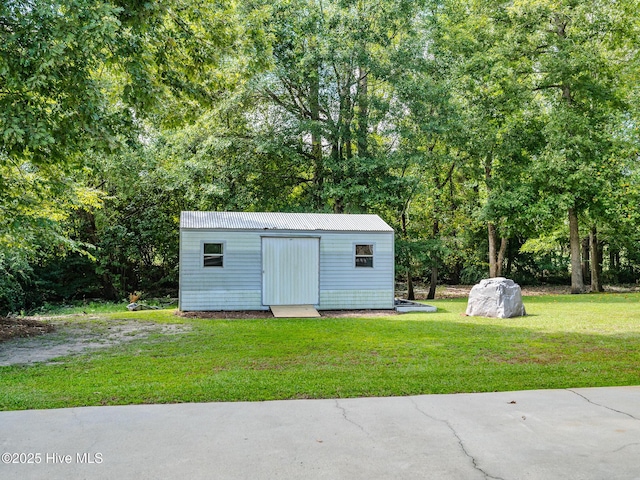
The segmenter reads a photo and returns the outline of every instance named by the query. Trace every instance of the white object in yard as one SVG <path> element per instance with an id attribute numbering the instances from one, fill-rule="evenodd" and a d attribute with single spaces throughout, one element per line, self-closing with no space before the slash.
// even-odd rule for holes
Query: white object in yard
<path id="1" fill-rule="evenodd" d="M 395 299 L 395 310 L 400 313 L 423 312 L 427 312 L 432 313 L 437 311 L 437 307 L 408 300 L 400 299 Z"/>
<path id="2" fill-rule="evenodd" d="M 520 286 L 512 280 L 501 277 L 482 280 L 473 287 L 469 295 L 468 304 L 466 312 L 467 316 L 480 316 L 487 317 L 508 318 L 527 315 L 523 304 Z"/>

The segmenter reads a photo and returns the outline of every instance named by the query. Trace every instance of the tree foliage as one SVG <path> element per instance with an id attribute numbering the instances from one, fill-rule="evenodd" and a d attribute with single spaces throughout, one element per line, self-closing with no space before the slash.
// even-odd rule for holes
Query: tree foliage
<path id="1" fill-rule="evenodd" d="M 592 259 L 606 281 L 636 280 L 640 273 L 638 133 L 639 77 L 637 0 L 613 2 L 456 0 L 274 0 L 236 1 L 8 0 L 0 5 L 0 266 L 0 310 L 16 310 L 45 299 L 92 295 L 118 297 L 135 290 L 172 292 L 177 282 L 178 215 L 182 209 L 319 211 L 381 214 L 397 231 L 397 279 L 430 281 L 432 296 L 439 281 L 473 282 L 487 275 L 506 274 L 522 282 L 567 281 L 571 272 L 576 292 L 583 289 L 576 274 L 589 274 L 582 240 L 591 237 Z"/>

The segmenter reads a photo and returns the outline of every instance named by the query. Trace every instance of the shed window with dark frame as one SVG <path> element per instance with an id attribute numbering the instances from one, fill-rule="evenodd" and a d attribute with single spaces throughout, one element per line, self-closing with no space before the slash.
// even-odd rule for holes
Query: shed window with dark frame
<path id="1" fill-rule="evenodd" d="M 204 252 L 204 267 L 223 267 L 223 261 L 224 249 L 222 243 L 205 243 L 203 248 Z"/>
<path id="2" fill-rule="evenodd" d="M 364 267 L 373 268 L 373 253 L 374 249 L 372 244 L 355 244 L 355 267 Z"/>

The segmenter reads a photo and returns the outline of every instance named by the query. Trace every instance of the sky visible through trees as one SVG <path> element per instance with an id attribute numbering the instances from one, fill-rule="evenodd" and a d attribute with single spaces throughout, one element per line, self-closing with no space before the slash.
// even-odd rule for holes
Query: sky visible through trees
<path id="1" fill-rule="evenodd" d="M 640 1 L 316 0 L 158 0 L 6 0 L 0 10 L 0 313 L 36 307 L 41 302 L 96 297 L 119 299 L 134 291 L 172 295 L 177 289 L 178 218 L 180 210 L 290 211 L 378 214 L 396 229 L 396 278 L 411 287 L 413 282 L 438 283 L 473 283 L 487 276 L 508 276 L 521 283 L 564 283 L 575 293 L 601 289 L 606 283 L 636 283 L 640 277 L 639 59 Z"/>

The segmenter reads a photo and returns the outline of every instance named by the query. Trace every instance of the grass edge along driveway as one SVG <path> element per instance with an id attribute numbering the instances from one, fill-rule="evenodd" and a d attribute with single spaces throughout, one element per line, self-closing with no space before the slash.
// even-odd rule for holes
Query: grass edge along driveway
<path id="1" fill-rule="evenodd" d="M 433 300 L 439 312 L 365 318 L 211 320 L 179 318 L 170 310 L 144 312 L 100 313 L 95 320 L 71 316 L 65 321 L 86 323 L 131 320 L 147 322 L 191 324 L 190 330 L 178 335 L 157 334 L 106 349 L 59 358 L 53 363 L 0 367 L 0 409 L 7 410 L 99 405 L 226 401 L 255 401 L 302 398 L 333 398 L 606 386 L 640 384 L 640 293 L 524 297 L 528 316 L 509 320 L 463 316 L 467 299 Z"/>

